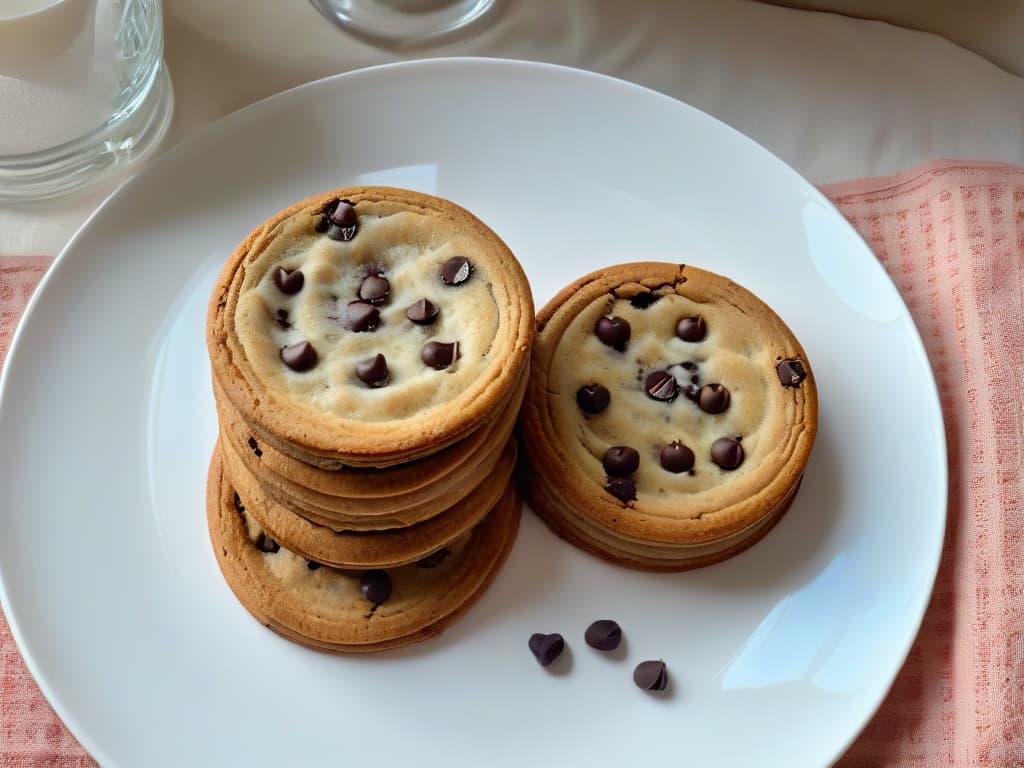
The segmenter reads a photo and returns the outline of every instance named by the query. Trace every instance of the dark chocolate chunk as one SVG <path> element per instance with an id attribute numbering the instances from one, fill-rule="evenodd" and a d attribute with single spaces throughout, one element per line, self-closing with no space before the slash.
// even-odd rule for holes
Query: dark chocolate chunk
<path id="1" fill-rule="evenodd" d="M 280 352 L 280 357 L 284 364 L 293 370 L 300 372 L 308 371 L 316 365 L 318 361 L 318 356 L 312 345 L 307 341 L 301 341 L 283 347 Z"/>
<path id="2" fill-rule="evenodd" d="M 705 320 L 700 316 L 694 316 L 690 317 L 683 317 L 677 322 L 676 329 L 676 333 L 679 338 L 685 341 L 692 342 L 698 342 L 705 339 L 707 332 L 707 326 Z"/>
<path id="3" fill-rule="evenodd" d="M 431 341 L 426 343 L 421 350 L 421 360 L 428 366 L 437 370 L 443 370 L 452 364 L 459 357 L 458 342 L 451 342 L 451 343 Z"/>
<path id="4" fill-rule="evenodd" d="M 443 282 L 447 285 L 460 285 L 468 280 L 472 271 L 472 267 L 468 258 L 464 256 L 457 256 L 448 259 L 442 266 L 440 274 Z"/>
<path id="5" fill-rule="evenodd" d="M 263 453 L 261 449 L 259 448 L 258 443 L 255 437 L 250 436 L 247 442 L 249 446 L 253 451 L 257 458 L 262 457 Z"/>
<path id="6" fill-rule="evenodd" d="M 667 688 L 668 682 L 667 668 L 664 662 L 660 660 L 651 660 L 642 662 L 635 667 L 633 678 L 635 683 L 640 689 L 651 691 L 663 691 Z"/>
<path id="7" fill-rule="evenodd" d="M 258 550 L 265 553 L 275 553 L 280 550 L 280 545 L 272 538 L 264 532 L 262 530 L 256 538 L 255 545 Z"/>
<path id="8" fill-rule="evenodd" d="M 631 335 L 631 326 L 625 319 L 617 317 L 600 317 L 595 326 L 595 333 L 601 342 L 619 351 L 624 351 Z"/>
<path id="9" fill-rule="evenodd" d="M 622 637 L 622 631 L 618 623 L 612 620 L 605 619 L 593 622 L 585 632 L 585 640 L 588 645 L 598 650 L 607 651 L 614 650 L 619 647 Z"/>
<path id="10" fill-rule="evenodd" d="M 447 558 L 450 553 L 448 549 L 443 547 L 428 555 L 416 562 L 417 567 L 427 569 L 432 569 L 437 567 Z"/>
<path id="11" fill-rule="evenodd" d="M 407 318 L 414 323 L 420 325 L 430 325 L 436 320 L 439 314 L 439 307 L 425 298 L 416 302 L 407 308 L 406 313 Z"/>
<path id="12" fill-rule="evenodd" d="M 332 239 L 342 241 L 351 241 L 358 231 L 358 217 L 353 205 L 348 201 L 340 200 L 328 217 L 329 226 L 326 234 Z"/>
<path id="13" fill-rule="evenodd" d="M 659 296 L 650 292 L 645 292 L 643 293 L 639 293 L 630 299 L 630 305 L 637 309 L 646 309 L 658 300 Z"/>
<path id="14" fill-rule="evenodd" d="M 377 305 L 382 304 L 390 292 L 390 284 L 386 277 L 376 274 L 371 274 L 363 280 L 358 291 L 358 297 L 364 301 Z"/>
<path id="15" fill-rule="evenodd" d="M 380 310 L 372 305 L 368 303 L 360 301 L 352 301 L 347 305 L 346 312 L 347 321 L 350 329 L 355 332 L 366 332 L 375 330 L 380 324 Z"/>
<path id="16" fill-rule="evenodd" d="M 307 567 L 309 571 L 314 571 L 322 567 L 322 564 L 318 562 L 311 560 L 307 560 Z"/>
<path id="17" fill-rule="evenodd" d="M 304 275 L 299 269 L 289 270 L 279 266 L 273 273 L 273 281 L 277 288 L 284 293 L 289 295 L 294 294 L 301 290 L 304 284 Z"/>
<path id="18" fill-rule="evenodd" d="M 580 388 L 576 394 L 576 401 L 581 410 L 589 414 L 596 414 L 600 413 L 606 409 L 610 402 L 610 391 L 605 387 L 597 383 L 590 385 L 586 385 Z"/>
<path id="19" fill-rule="evenodd" d="M 619 477 L 630 475 L 638 469 L 640 460 L 639 452 L 629 446 L 613 446 L 605 452 L 602 462 L 603 467 L 608 476 Z"/>
<path id="20" fill-rule="evenodd" d="M 553 663 L 561 654 L 564 649 L 564 638 L 559 634 L 555 633 L 549 634 L 535 633 L 529 638 L 528 647 L 542 667 L 546 667 Z"/>
<path id="21" fill-rule="evenodd" d="M 385 356 L 382 354 L 378 354 L 371 358 L 366 359 L 357 363 L 355 367 L 357 377 L 363 382 L 372 387 L 376 388 L 385 386 L 388 382 L 389 378 L 389 372 Z"/>
<path id="22" fill-rule="evenodd" d="M 730 401 L 730 393 L 728 389 L 722 385 L 717 383 L 712 383 L 704 386 L 699 393 L 699 405 L 702 410 L 711 414 L 717 414 L 723 412 L 728 408 Z"/>
<path id="23" fill-rule="evenodd" d="M 606 486 L 606 490 L 612 495 L 624 503 L 631 501 L 636 499 L 636 487 L 634 481 L 627 477 L 612 477 Z"/>
<path id="24" fill-rule="evenodd" d="M 275 323 L 279 328 L 286 329 L 292 328 L 289 319 L 289 312 L 285 309 L 278 309 L 275 314 Z"/>
<path id="25" fill-rule="evenodd" d="M 390 577 L 386 571 L 377 569 L 364 572 L 360 579 L 360 591 L 365 598 L 376 605 L 383 603 L 390 597 L 392 590 L 392 583 Z"/>
<path id="26" fill-rule="evenodd" d="M 807 375 L 806 370 L 800 360 L 794 359 L 786 359 L 777 364 L 777 371 L 780 381 L 784 387 L 796 387 L 806 379 Z"/>
<path id="27" fill-rule="evenodd" d="M 695 462 L 695 456 L 693 451 L 679 441 L 673 441 L 663 447 L 660 453 L 660 461 L 661 465 L 665 470 L 677 474 L 690 471 L 693 467 Z"/>
<path id="28" fill-rule="evenodd" d="M 716 440 L 711 447 L 711 457 L 714 463 L 720 467 L 727 470 L 733 470 L 739 467 L 742 463 L 744 459 L 744 451 L 740 443 L 732 438 L 724 437 Z"/>
<path id="29" fill-rule="evenodd" d="M 665 370 L 657 370 L 648 374 L 645 380 L 645 390 L 648 396 L 655 400 L 664 401 L 672 401 L 677 397 L 679 390 L 678 384 L 674 376 Z"/>

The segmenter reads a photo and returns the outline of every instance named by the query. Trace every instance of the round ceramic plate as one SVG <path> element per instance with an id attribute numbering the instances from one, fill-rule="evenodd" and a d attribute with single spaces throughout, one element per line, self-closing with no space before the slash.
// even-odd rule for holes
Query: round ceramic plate
<path id="1" fill-rule="evenodd" d="M 937 569 L 945 511 L 945 448 L 938 399 L 922 345 L 903 303 L 865 244 L 814 188 L 758 145 L 701 112 L 643 88 L 592 74 L 543 65 L 489 60 L 433 60 L 366 70 L 314 83 L 243 109 L 173 149 L 109 199 L 61 254 L 26 313 L 4 371 L 0 412 L 0 571 L 3 607 L 26 660 L 55 709 L 104 767 L 124 766 L 357 764 L 361 766 L 565 765 L 824 766 L 839 757 L 882 700 L 915 636 Z M 528 513 L 508 564 L 479 605 L 440 638 L 408 649 L 359 658 L 322 655 L 282 640 L 252 620 L 232 596 L 215 563 L 205 527 L 203 479 L 216 428 L 203 335 L 205 303 L 217 270 L 238 241 L 263 218 L 310 193 L 346 184 L 400 185 L 448 197 L 474 211 L 504 238 L 525 266 L 539 307 L 568 281 L 603 264 L 644 259 L 691 263 L 730 276 L 768 301 L 795 331 L 814 365 L 821 399 L 820 433 L 798 500 L 778 527 L 751 550 L 714 568 L 674 575 L 641 574 L 604 564 L 564 544 Z M 625 631 L 624 649 L 609 657 L 584 645 L 584 628 L 603 616 L 618 619 Z M 563 633 L 571 649 L 556 669 L 541 670 L 526 647 L 536 631 Z M 673 682 L 667 696 L 649 696 L 631 683 L 635 663 L 664 658 Z"/>

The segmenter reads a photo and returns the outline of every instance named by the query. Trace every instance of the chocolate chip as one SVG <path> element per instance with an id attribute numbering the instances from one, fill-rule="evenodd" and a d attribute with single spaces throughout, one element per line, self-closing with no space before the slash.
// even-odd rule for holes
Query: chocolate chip
<path id="1" fill-rule="evenodd" d="M 342 241 L 351 241 L 358 231 L 358 217 L 353 205 L 349 201 L 341 200 L 329 215 L 328 219 L 329 223 L 327 234 L 331 239 Z"/>
<path id="2" fill-rule="evenodd" d="M 622 630 L 616 621 L 604 619 L 593 622 L 585 632 L 585 640 L 588 645 L 598 650 L 605 651 L 611 651 L 619 647 L 622 637 Z"/>
<path id="3" fill-rule="evenodd" d="M 805 380 L 807 376 L 806 370 L 800 360 L 794 359 L 786 359 L 777 364 L 777 371 L 780 381 L 784 387 L 795 387 Z"/>
<path id="4" fill-rule="evenodd" d="M 442 266 L 440 274 L 443 282 L 447 285 L 460 285 L 468 280 L 472 271 L 472 267 L 468 258 L 464 256 L 457 256 L 448 259 Z"/>
<path id="5" fill-rule="evenodd" d="M 677 336 L 682 340 L 690 342 L 700 342 L 706 337 L 707 331 L 707 326 L 705 320 L 700 316 L 693 316 L 691 317 L 683 317 L 677 322 L 676 329 Z"/>
<path id="6" fill-rule="evenodd" d="M 363 382 L 372 387 L 377 388 L 385 386 L 388 382 L 389 378 L 389 371 L 384 354 L 378 354 L 372 358 L 366 359 L 357 363 L 355 367 L 357 377 Z"/>
<path id="7" fill-rule="evenodd" d="M 559 634 L 555 633 L 549 634 L 535 633 L 529 638 L 528 647 L 538 662 L 543 667 L 547 667 L 551 664 L 560 656 L 564 649 L 564 638 Z"/>
<path id="8" fill-rule="evenodd" d="M 377 569 L 364 572 L 360 579 L 360 591 L 365 598 L 376 605 L 383 603 L 390 597 L 392 590 L 392 583 L 390 577 L 386 571 Z"/>
<path id="9" fill-rule="evenodd" d="M 448 549 L 443 547 L 430 554 L 416 562 L 417 567 L 427 569 L 432 569 L 437 567 L 447 558 L 450 553 Z"/>
<path id="10" fill-rule="evenodd" d="M 421 360 L 428 366 L 437 370 L 443 370 L 452 364 L 459 357 L 458 342 L 453 342 L 449 343 L 432 341 L 425 344 L 421 351 Z"/>
<path id="11" fill-rule="evenodd" d="M 699 393 L 699 405 L 702 410 L 711 414 L 717 414 L 723 412 L 728 408 L 730 401 L 730 393 L 728 389 L 722 385 L 717 383 L 712 383 L 704 386 Z"/>
<path id="12" fill-rule="evenodd" d="M 631 501 L 636 499 L 636 487 L 634 481 L 627 477 L 613 477 L 606 486 L 606 490 L 612 495 L 624 503 Z"/>
<path id="13" fill-rule="evenodd" d="M 595 326 L 595 333 L 600 341 L 606 345 L 612 347 L 618 351 L 624 351 L 631 334 L 630 324 L 625 319 L 617 317 L 600 317 Z"/>
<path id="14" fill-rule="evenodd" d="M 639 453 L 633 448 L 626 446 L 613 446 L 605 452 L 602 462 L 603 468 L 608 475 L 615 477 L 623 477 L 631 474 L 638 469 L 640 460 Z"/>
<path id="15" fill-rule="evenodd" d="M 291 324 L 289 321 L 289 312 L 285 309 L 278 309 L 275 314 L 275 323 L 279 328 L 286 329 L 291 328 Z"/>
<path id="16" fill-rule="evenodd" d="M 273 281 L 277 288 L 284 293 L 289 295 L 297 293 L 303 287 L 304 281 L 304 275 L 299 269 L 289 270 L 282 267 L 278 267 L 273 274 Z"/>
<path id="17" fill-rule="evenodd" d="M 711 457 L 714 463 L 720 467 L 727 470 L 733 470 L 739 467 L 742 463 L 744 459 L 744 451 L 739 442 L 732 438 L 724 437 L 716 440 L 711 447 Z"/>
<path id="18" fill-rule="evenodd" d="M 576 394 L 576 401 L 581 410 L 589 414 L 596 414 L 600 413 L 606 409 L 610 402 L 610 391 L 605 387 L 597 383 L 590 385 L 586 385 L 580 388 Z"/>
<path id="19" fill-rule="evenodd" d="M 678 384 L 674 376 L 665 370 L 657 370 L 648 374 L 645 380 L 645 390 L 648 396 L 655 400 L 664 401 L 672 401 L 677 397 L 679 390 Z"/>
<path id="20" fill-rule="evenodd" d="M 253 451 L 257 458 L 262 457 L 263 453 L 261 449 L 258 447 L 258 443 L 254 437 L 249 437 L 247 442 L 249 446 Z"/>
<path id="21" fill-rule="evenodd" d="M 436 320 L 439 314 L 439 308 L 435 304 L 424 298 L 416 302 L 407 308 L 406 315 L 409 320 L 418 325 L 430 325 Z"/>
<path id="22" fill-rule="evenodd" d="M 635 683 L 640 689 L 651 691 L 663 691 L 667 688 L 668 682 L 667 668 L 664 662 L 660 660 L 643 661 L 635 667 L 633 678 Z"/>
<path id="23" fill-rule="evenodd" d="M 314 571 L 322 567 L 322 564 L 316 561 L 308 560 L 307 563 L 307 570 Z"/>
<path id="24" fill-rule="evenodd" d="M 280 545 L 272 538 L 264 532 L 261 531 L 256 538 L 255 545 L 258 550 L 265 553 L 277 553 L 280 549 Z"/>
<path id="25" fill-rule="evenodd" d="M 631 305 L 632 306 L 637 309 L 646 309 L 658 300 L 659 296 L 650 292 L 643 293 L 639 293 L 629 300 Z"/>
<path id="26" fill-rule="evenodd" d="M 679 364 L 681 367 L 689 371 L 696 371 L 698 367 L 697 364 L 691 361 L 680 362 Z"/>
<path id="27" fill-rule="evenodd" d="M 371 274 L 364 279 L 360 286 L 358 293 L 359 298 L 372 304 L 378 305 L 384 302 L 390 291 L 390 284 L 387 279 L 379 275 Z"/>
<path id="28" fill-rule="evenodd" d="M 660 462 L 662 467 L 667 471 L 677 474 L 690 471 L 693 467 L 695 462 L 695 456 L 693 451 L 679 441 L 673 441 L 663 447 L 660 453 Z"/>
<path id="29" fill-rule="evenodd" d="M 307 371 L 315 366 L 318 361 L 318 356 L 312 345 L 307 341 L 302 341 L 283 347 L 280 351 L 280 357 L 284 364 L 293 370 L 300 372 Z"/>
<path id="30" fill-rule="evenodd" d="M 368 303 L 360 301 L 352 301 L 347 305 L 346 312 L 347 321 L 350 329 L 355 332 L 367 332 L 375 330 L 379 326 L 381 321 L 379 309 Z"/>

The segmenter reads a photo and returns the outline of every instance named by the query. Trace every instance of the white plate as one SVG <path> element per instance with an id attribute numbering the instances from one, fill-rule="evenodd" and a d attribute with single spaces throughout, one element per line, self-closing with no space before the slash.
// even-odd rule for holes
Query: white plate
<path id="1" fill-rule="evenodd" d="M 945 512 L 945 447 L 938 399 L 920 339 L 898 294 L 863 242 L 815 189 L 758 145 L 699 111 L 634 85 L 554 66 L 487 60 L 433 60 L 361 71 L 311 84 L 244 109 L 170 151 L 103 205 L 66 249 L 36 295 L 16 338 L 4 374 L 0 415 L 0 554 L 3 606 L 27 662 L 59 714 L 105 768 L 146 765 L 572 765 L 821 766 L 837 758 L 877 707 L 905 657 L 922 617 L 939 559 Z M 204 521 L 204 472 L 216 429 L 203 336 L 205 304 L 215 273 L 236 242 L 265 216 L 312 192 L 350 183 L 388 183 L 440 194 L 471 208 L 505 238 L 526 267 L 539 306 L 572 278 L 603 264 L 640 259 L 683 261 L 730 275 L 773 305 L 800 337 L 815 367 L 821 399 L 820 435 L 797 502 L 775 531 L 748 552 L 713 568 L 676 575 L 642 574 L 605 565 L 559 541 L 528 513 L 508 565 L 480 604 L 441 638 L 409 649 L 361 658 L 322 656 L 282 640 L 253 621 L 229 593 L 212 556 Z M 525 646 L 533 631 L 562 632 L 572 649 L 560 675 L 539 669 Z M 600 616 L 617 618 L 627 634 L 625 654 L 609 659 L 583 644 L 583 629 Z M 675 685 L 671 696 L 656 698 L 633 687 L 632 666 L 647 658 L 665 658 Z"/>

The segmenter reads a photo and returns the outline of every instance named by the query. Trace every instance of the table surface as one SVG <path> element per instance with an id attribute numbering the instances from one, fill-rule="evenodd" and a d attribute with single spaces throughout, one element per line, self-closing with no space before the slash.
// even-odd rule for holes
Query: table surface
<path id="1" fill-rule="evenodd" d="M 628 4 L 607 0 L 506 0 L 490 23 L 469 39 L 406 54 L 365 43 L 329 24 L 307 1 L 234 3 L 226 0 L 177 0 L 165 4 L 165 57 L 175 86 L 176 112 L 165 146 L 181 141 L 210 122 L 248 104 L 304 82 L 363 67 L 419 57 L 470 55 L 546 61 L 592 70 L 640 83 L 696 106 L 754 138 L 815 183 L 894 172 L 928 160 L 949 157 L 1024 163 L 1024 79 L 937 35 L 873 21 L 740 0 L 636 0 Z M 56 254 L 115 186 L 113 182 L 77 197 L 26 208 L 0 208 L 0 255 Z"/>

